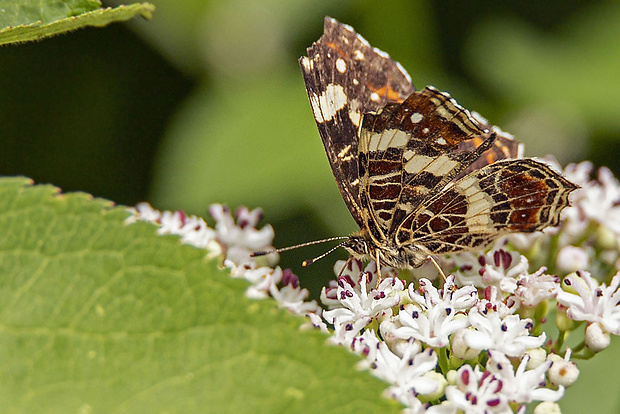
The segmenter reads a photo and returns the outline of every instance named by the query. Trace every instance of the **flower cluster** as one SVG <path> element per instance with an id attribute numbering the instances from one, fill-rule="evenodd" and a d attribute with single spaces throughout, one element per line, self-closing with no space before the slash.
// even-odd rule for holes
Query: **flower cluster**
<path id="1" fill-rule="evenodd" d="M 620 260 L 618 254 L 620 243 L 620 185 L 607 169 L 599 170 L 596 180 L 590 180 L 592 164 L 569 165 L 563 173 L 582 188 L 572 193 L 571 206 L 564 210 L 561 226 L 541 233 L 512 235 L 499 240 L 486 252 L 460 254 L 437 258 L 448 277 L 430 277 L 428 269 L 410 272 L 408 281 L 394 269 L 383 266 L 379 276 L 375 262 L 365 265 L 357 260 L 338 261 L 333 268 L 336 279 L 321 291 L 322 308 L 314 301 L 307 301 L 308 293 L 290 270 L 276 267 L 277 253 L 253 258 L 251 252 L 272 250 L 273 229 L 268 226 L 256 230 L 261 215 L 259 210 L 240 209 L 233 215 L 225 206 L 213 205 L 210 211 L 216 222 L 215 228 L 209 228 L 203 220 L 180 213 L 159 212 L 146 205 L 139 205 L 130 221 L 145 220 L 160 224 L 160 233 L 181 235 L 183 242 L 206 248 L 210 255 L 219 255 L 234 277 L 243 278 L 251 282 L 246 295 L 256 298 L 272 297 L 283 307 L 307 317 L 315 327 L 330 334 L 329 341 L 349 348 L 363 357 L 361 365 L 389 384 L 384 394 L 405 404 L 407 413 L 524 413 L 528 404 L 537 402 L 536 412 L 559 410 L 556 403 L 577 379 L 579 371 L 571 359 L 588 358 L 609 346 L 611 335 L 620 335 Z M 548 338 L 542 328 L 553 310 L 559 334 L 555 339 Z M 569 333 L 584 338 L 570 348 L 564 343 Z"/>

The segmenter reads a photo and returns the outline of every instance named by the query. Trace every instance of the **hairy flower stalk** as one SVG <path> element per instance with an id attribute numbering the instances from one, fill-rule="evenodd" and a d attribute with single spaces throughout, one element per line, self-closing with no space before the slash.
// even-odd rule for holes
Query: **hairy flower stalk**
<path id="1" fill-rule="evenodd" d="M 537 412 L 557 408 L 556 402 L 577 379 L 579 372 L 574 360 L 591 357 L 609 346 L 611 335 L 620 335 L 620 257 L 620 185 L 609 171 L 602 167 L 592 181 L 593 166 L 588 162 L 566 166 L 563 174 L 582 188 L 572 193 L 571 206 L 564 210 L 560 226 L 540 233 L 510 235 L 497 241 L 489 250 L 439 257 L 439 265 L 450 274 L 445 280 L 414 271 L 412 281 L 401 278 L 396 270 L 383 266 L 380 283 L 375 262 L 365 264 L 357 260 L 338 261 L 334 267 L 335 278 L 320 294 L 321 307 L 315 300 L 308 301 L 308 292 L 290 270 L 275 266 L 279 257 L 275 254 L 254 258 L 251 252 L 272 250 L 273 230 L 269 225 L 256 229 L 261 216 L 260 210 L 239 209 L 233 214 L 226 206 L 214 205 L 209 210 L 217 225 L 212 229 L 202 219 L 179 212 L 160 212 L 145 204 L 137 206 L 129 222 L 143 220 L 159 224 L 159 233 L 180 235 L 182 242 L 206 249 L 210 256 L 219 257 L 234 277 L 246 279 L 250 284 L 245 294 L 253 298 L 274 298 L 282 308 L 307 316 L 312 326 L 330 333 L 330 342 L 348 347 L 363 357 L 361 365 L 389 384 L 384 394 L 401 402 L 409 413 L 502 413 L 525 412 L 527 404 L 539 404 Z M 553 310 L 560 336 L 552 339 L 542 328 Z M 581 344 L 571 349 L 565 347 L 564 339 L 569 334 L 583 338 Z"/>

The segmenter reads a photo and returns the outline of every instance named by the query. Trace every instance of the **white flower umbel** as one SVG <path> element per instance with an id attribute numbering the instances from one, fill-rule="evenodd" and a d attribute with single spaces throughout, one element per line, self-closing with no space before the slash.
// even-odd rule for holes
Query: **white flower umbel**
<path id="1" fill-rule="evenodd" d="M 527 349 L 540 347 L 544 342 L 546 337 L 544 333 L 541 336 L 535 337 L 529 335 L 529 330 L 532 326 L 532 321 L 529 319 L 522 319 L 517 315 L 508 315 L 502 318 L 495 312 L 489 312 L 485 314 L 480 313 L 477 309 L 472 309 L 469 313 L 469 320 L 474 330 L 468 331 L 465 335 L 465 340 L 469 347 L 482 350 L 497 350 L 511 357 L 521 357 Z"/>
<path id="2" fill-rule="evenodd" d="M 213 230 L 202 219 L 179 212 L 160 212 L 144 204 L 137 206 L 128 222 L 143 220 L 157 224 L 159 234 L 178 234 L 183 242 L 207 249 L 209 256 L 219 255 L 234 277 L 244 278 L 251 283 L 245 294 L 255 298 L 273 297 L 280 306 L 310 319 L 303 327 L 315 327 L 330 334 L 330 342 L 350 347 L 364 357 L 363 365 L 389 384 L 385 394 L 405 404 L 407 414 L 437 413 L 524 413 L 527 405 L 540 400 L 535 412 L 558 408 L 554 404 L 577 379 L 579 372 L 564 344 L 568 332 L 582 326 L 571 321 L 586 321 L 584 341 L 572 349 L 575 357 L 588 357 L 610 345 L 611 334 L 620 335 L 620 272 L 611 278 L 620 268 L 620 185 L 607 169 L 600 169 L 596 180 L 591 180 L 592 164 L 582 163 L 569 166 L 564 170 L 569 179 L 582 187 L 571 194 L 571 206 L 563 210 L 561 226 L 527 234 L 511 234 L 497 241 L 487 253 L 475 251 L 436 258 L 446 272 L 455 271 L 442 284 L 441 279 L 423 278 L 424 272 L 416 268 L 410 273 L 417 282 L 405 286 L 394 269 L 383 266 L 383 279 L 377 287 L 378 275 L 374 261 L 365 266 L 358 260 L 338 261 L 333 268 L 337 278 L 321 291 L 322 310 L 308 296 L 293 273 L 275 266 L 278 254 L 253 258 L 250 252 L 270 250 L 273 237 L 272 227 L 255 228 L 261 216 L 260 210 L 238 209 L 234 216 L 226 206 L 214 205 L 210 210 L 217 224 Z M 548 302 L 557 301 L 556 323 L 560 332 L 557 338 L 546 342 L 543 323 L 548 320 Z M 573 271 L 561 285 L 559 276 Z"/>

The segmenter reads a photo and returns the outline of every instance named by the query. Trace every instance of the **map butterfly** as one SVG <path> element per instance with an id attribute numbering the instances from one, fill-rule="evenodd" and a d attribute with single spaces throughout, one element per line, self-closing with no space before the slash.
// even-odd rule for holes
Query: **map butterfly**
<path id="1" fill-rule="evenodd" d="M 568 205 L 568 194 L 578 187 L 543 163 L 529 158 L 520 158 L 521 146 L 514 139 L 463 108 L 449 95 L 430 86 L 416 92 L 405 69 L 383 52 L 373 47 L 350 27 L 327 17 L 322 37 L 307 50 L 308 56 L 299 59 L 314 116 L 333 172 L 344 200 L 360 229 L 340 244 L 354 257 L 374 259 L 378 264 L 401 268 L 416 268 L 433 255 L 463 251 L 483 247 L 497 237 L 510 232 L 533 232 L 558 223 L 561 210 Z"/>

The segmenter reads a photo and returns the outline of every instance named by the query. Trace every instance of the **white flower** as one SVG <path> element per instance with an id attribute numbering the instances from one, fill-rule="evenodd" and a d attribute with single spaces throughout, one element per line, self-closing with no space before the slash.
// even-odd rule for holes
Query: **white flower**
<path id="1" fill-rule="evenodd" d="M 494 376 L 481 371 L 478 365 L 474 369 L 469 365 L 464 365 L 457 371 L 456 384 L 447 387 L 445 393 L 447 401 L 443 404 L 438 406 L 430 407 L 426 412 L 433 413 L 453 413 L 462 412 L 470 414 L 491 414 L 489 413 L 514 414 L 505 395 L 499 392 L 503 386 L 502 380 Z"/>
<path id="2" fill-rule="evenodd" d="M 607 332 L 616 335 L 620 335 L 620 308 L 617 303 L 620 302 L 620 292 L 617 291 L 620 284 L 620 273 L 616 274 L 611 281 L 608 288 L 605 283 L 599 285 L 598 281 L 591 276 L 589 272 L 583 271 L 568 276 L 564 279 L 564 283 L 574 289 L 576 294 L 562 290 L 557 295 L 556 301 L 567 308 L 566 314 L 570 318 L 577 321 L 586 321 L 599 324 Z"/>
<path id="3" fill-rule="evenodd" d="M 590 259 L 590 255 L 585 248 L 572 246 L 573 245 L 567 245 L 562 247 L 558 253 L 556 263 L 557 268 L 566 273 L 574 272 L 578 270 L 586 269 L 589 265 Z"/>
<path id="4" fill-rule="evenodd" d="M 500 319 L 506 316 L 514 313 L 518 310 L 519 304 L 515 301 L 513 296 L 508 297 L 506 301 L 503 300 L 503 295 L 497 287 L 493 286 L 490 286 L 484 289 L 482 299 L 480 299 L 476 305 L 479 313 L 486 314 L 489 312 L 493 312 L 499 315 Z"/>
<path id="5" fill-rule="evenodd" d="M 546 373 L 552 365 L 550 361 L 540 364 L 535 368 L 527 370 L 528 363 L 530 356 L 526 354 L 521 358 L 521 362 L 515 372 L 512 363 L 503 353 L 494 351 L 489 353 L 490 358 L 486 365 L 487 371 L 491 373 L 501 380 L 503 384 L 501 393 L 505 395 L 508 400 L 518 403 L 528 403 L 534 401 L 557 401 L 562 398 L 564 391 L 564 387 L 554 390 L 544 387 Z"/>
<path id="6" fill-rule="evenodd" d="M 333 269 L 337 279 L 344 277 L 349 279 L 352 286 L 356 285 L 355 282 L 363 271 L 363 264 L 361 260 L 353 259 L 347 260 L 339 260 L 334 264 Z M 339 287 L 338 280 L 330 280 L 327 287 L 322 287 L 320 299 L 322 303 L 329 309 L 337 308 L 342 306 L 338 298 L 338 289 Z M 372 262 L 366 266 L 366 271 L 376 272 L 376 265 L 372 265 Z"/>
<path id="7" fill-rule="evenodd" d="M 246 291 L 246 296 L 255 299 L 263 299 L 268 297 L 270 292 L 282 279 L 282 271 L 280 267 L 276 267 L 275 269 L 268 267 L 253 268 L 244 266 L 235 266 L 231 272 L 233 277 L 242 277 L 251 283 L 251 285 Z"/>
<path id="8" fill-rule="evenodd" d="M 437 356 L 432 349 L 427 349 L 421 352 L 419 347 L 413 346 L 409 347 L 409 350 L 402 358 L 391 352 L 387 344 L 380 342 L 377 348 L 374 373 L 380 378 L 392 384 L 384 393 L 400 401 L 405 404 L 410 404 L 409 399 L 419 394 L 429 394 L 435 392 L 439 385 L 433 378 L 425 375 L 429 372 L 434 370 L 437 365 Z"/>
<path id="9" fill-rule="evenodd" d="M 474 286 L 468 285 L 458 288 L 455 282 L 455 275 L 449 275 L 444 283 L 443 289 L 439 290 L 435 288 L 431 281 L 422 278 L 419 282 L 421 294 L 417 292 L 413 283 L 408 286 L 408 291 L 410 298 L 422 308 L 429 309 L 437 305 L 441 305 L 447 308 L 452 308 L 457 311 L 465 311 L 470 309 L 478 300 L 477 294 L 477 290 Z"/>
<path id="10" fill-rule="evenodd" d="M 481 313 L 477 309 L 473 309 L 469 313 L 469 320 L 472 326 L 476 330 L 471 330 L 466 333 L 465 338 L 468 345 L 472 348 L 483 350 L 496 350 L 512 357 L 519 357 L 523 355 L 527 349 L 539 347 L 544 343 L 546 337 L 544 333 L 538 337 L 529 336 L 529 331 L 532 323 L 530 319 L 522 319 L 517 315 L 508 315 L 501 319 L 497 313 L 489 312 L 486 315 Z"/>
<path id="11" fill-rule="evenodd" d="M 309 320 L 309 324 L 302 325 L 302 330 L 308 329 L 308 328 L 312 329 L 312 327 L 318 329 L 324 333 L 329 333 L 327 326 L 323 320 L 321 316 L 321 312 L 320 308 L 317 313 L 306 313 L 306 316 Z"/>
<path id="12" fill-rule="evenodd" d="M 335 332 L 331 340 L 340 344 L 348 344 L 359 332 L 363 328 L 376 318 L 390 317 L 392 313 L 392 307 L 397 306 L 400 300 L 400 293 L 404 288 L 403 282 L 396 278 L 383 279 L 378 287 L 374 289 L 377 280 L 376 265 L 370 264 L 365 271 L 359 274 L 356 280 L 352 280 L 348 275 L 339 277 L 336 297 L 341 307 L 323 312 L 323 316 L 327 322 L 334 325 Z"/>
<path id="13" fill-rule="evenodd" d="M 460 254 L 458 258 L 454 257 L 458 267 L 456 273 L 457 280 L 459 284 L 472 284 L 478 288 L 482 288 L 490 286 L 495 286 L 503 292 L 513 293 L 516 288 L 516 278 L 521 274 L 527 273 L 529 265 L 527 258 L 516 251 L 509 251 L 502 248 L 490 250 L 486 255 Z"/>
<path id="14" fill-rule="evenodd" d="M 380 341 L 373 330 L 369 329 L 352 340 L 352 349 L 364 356 L 365 360 L 359 367 L 364 368 L 371 368 L 376 376 L 392 384 L 384 393 L 400 401 L 410 408 L 419 408 L 421 404 L 415 401 L 418 394 L 430 394 L 438 390 L 439 384 L 432 374 L 437 365 L 437 355 L 430 349 L 423 351 L 418 341 L 410 341 L 402 356 L 393 353 L 385 342 Z"/>
<path id="15" fill-rule="evenodd" d="M 271 226 L 267 225 L 258 230 L 254 227 L 263 215 L 260 209 L 250 210 L 244 207 L 238 209 L 233 217 L 228 207 L 218 204 L 212 204 L 209 209 L 210 214 L 216 221 L 216 239 L 220 244 L 228 260 L 238 265 L 247 264 L 256 260 L 251 257 L 251 253 L 259 251 L 267 251 L 273 249 L 272 242 L 274 236 L 274 232 Z M 275 264 L 277 261 L 277 254 L 266 255 L 267 260 L 271 259 L 268 264 Z"/>
<path id="16" fill-rule="evenodd" d="M 449 342 L 449 336 L 453 333 L 468 326 L 468 320 L 462 311 L 470 309 L 477 301 L 477 290 L 472 286 L 465 286 L 458 289 L 454 283 L 454 276 L 450 275 L 447 279 L 442 290 L 437 290 L 428 279 L 420 279 L 420 288 L 423 292 L 422 296 L 415 291 L 413 283 L 408 287 L 409 295 L 415 303 L 404 305 L 395 319 L 402 325 L 392 331 L 394 337 L 404 339 L 414 338 L 434 347 L 445 347 Z"/>
<path id="17" fill-rule="evenodd" d="M 300 287 L 298 277 L 289 269 L 284 269 L 282 272 L 282 278 L 281 280 L 284 286 L 279 289 L 276 285 L 269 285 L 269 291 L 272 297 L 277 301 L 279 306 L 287 309 L 295 314 L 304 315 L 308 313 L 315 313 L 319 311 L 319 307 L 315 300 L 308 302 L 304 301 L 309 297 L 309 290 Z"/>
<path id="18" fill-rule="evenodd" d="M 544 274 L 546 270 L 543 266 L 535 274 L 523 274 L 518 277 L 517 282 L 517 288 L 514 294 L 513 299 L 517 300 L 520 306 L 531 308 L 538 306 L 543 300 L 554 298 L 556 294 L 560 291 L 560 281 L 557 276 Z"/>

